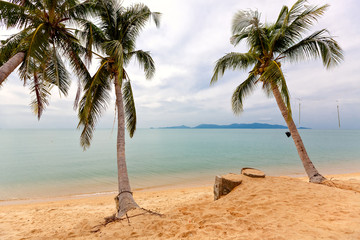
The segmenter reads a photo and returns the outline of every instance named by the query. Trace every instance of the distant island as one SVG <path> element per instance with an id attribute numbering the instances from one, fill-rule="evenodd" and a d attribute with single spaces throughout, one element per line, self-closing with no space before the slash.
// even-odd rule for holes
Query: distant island
<path id="1" fill-rule="evenodd" d="M 164 127 L 160 127 L 157 129 L 288 129 L 288 127 L 286 126 L 275 124 L 256 123 L 244 124 L 239 124 L 235 123 L 233 124 L 227 125 L 207 124 L 201 124 L 197 126 L 193 127 L 191 127 L 183 125 L 179 126 Z M 309 129 L 311 128 L 301 127 L 297 129 Z"/>

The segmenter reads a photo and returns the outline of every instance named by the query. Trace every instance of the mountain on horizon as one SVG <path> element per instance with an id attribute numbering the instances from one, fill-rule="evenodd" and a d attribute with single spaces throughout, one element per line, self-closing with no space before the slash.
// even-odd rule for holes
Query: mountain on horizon
<path id="1" fill-rule="evenodd" d="M 182 126 L 178 126 L 164 127 L 160 127 L 157 129 L 188 129 L 192 128 L 184 125 L 180 125 Z"/>
<path id="2" fill-rule="evenodd" d="M 207 124 L 201 124 L 197 126 L 193 127 L 191 127 L 183 125 L 179 126 L 164 127 L 160 127 L 157 129 L 288 129 L 288 127 L 287 126 L 275 124 L 257 123 L 244 124 L 232 123 L 234 124 L 227 125 Z M 308 129 L 310 128 L 301 127 L 297 129 Z"/>

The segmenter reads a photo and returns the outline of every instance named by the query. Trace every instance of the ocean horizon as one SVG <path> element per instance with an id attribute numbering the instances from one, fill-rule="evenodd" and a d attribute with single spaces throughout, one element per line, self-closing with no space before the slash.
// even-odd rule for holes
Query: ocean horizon
<path id="1" fill-rule="evenodd" d="M 230 172 L 237 173 L 244 167 L 252 167 L 261 169 L 268 175 L 278 176 L 282 175 L 295 176 L 306 176 L 292 139 L 285 136 L 286 129 L 138 129 L 132 139 L 126 137 L 126 154 L 128 169 L 131 185 L 134 190 L 138 189 L 187 184 L 211 183 L 216 175 L 226 174 Z M 96 129 L 92 144 L 88 150 L 83 151 L 79 143 L 80 131 L 73 129 L 0 129 L 0 200 L 7 200 L 66 196 L 71 195 L 117 191 L 116 146 L 116 129 Z M 360 130 L 325 130 L 307 129 L 299 130 L 311 160 L 322 174 L 329 174 L 355 172 L 360 171 L 360 137 Z"/>

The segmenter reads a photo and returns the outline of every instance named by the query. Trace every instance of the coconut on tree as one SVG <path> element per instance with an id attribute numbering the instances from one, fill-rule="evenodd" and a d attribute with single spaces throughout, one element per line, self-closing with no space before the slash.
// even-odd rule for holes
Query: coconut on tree
<path id="1" fill-rule="evenodd" d="M 251 69 L 248 76 L 235 90 L 232 96 L 232 109 L 235 114 L 240 114 L 243 110 L 243 104 L 244 98 L 254 90 L 257 85 L 261 85 L 268 96 L 274 96 L 283 117 L 288 127 L 310 182 L 316 183 L 320 183 L 326 179 L 317 171 L 310 159 L 294 122 L 292 118 L 290 102 L 290 95 L 282 69 L 281 64 L 285 62 L 298 62 L 302 60 L 315 59 L 320 58 L 324 65 L 328 69 L 337 65 L 342 61 L 343 57 L 342 50 L 338 44 L 330 34 L 327 29 L 322 29 L 305 36 L 310 29 L 320 16 L 322 16 L 329 6 L 325 5 L 319 7 L 315 6 L 305 5 L 306 0 L 299 0 L 290 8 L 283 6 L 275 23 L 262 23 L 260 20 L 260 13 L 257 11 L 238 11 L 235 15 L 232 22 L 232 36 L 230 41 L 235 47 L 244 40 L 247 44 L 249 48 L 249 52 L 243 53 L 231 52 L 217 60 L 211 82 L 213 85 L 228 69 L 235 70 L 242 70 Z"/>
<path id="2" fill-rule="evenodd" d="M 160 14 L 151 12 L 149 8 L 142 4 L 137 4 L 127 7 L 123 7 L 118 1 L 112 0 L 103 1 L 99 0 L 93 0 L 96 11 L 96 24 L 88 21 L 83 22 L 84 29 L 78 33 L 81 37 L 87 47 L 87 54 L 89 61 L 96 50 L 101 60 L 100 65 L 94 75 L 84 86 L 84 93 L 79 105 L 79 123 L 78 127 L 82 129 L 81 138 L 81 144 L 85 149 L 89 147 L 95 128 L 96 123 L 110 101 L 110 93 L 113 89 L 115 93 L 115 103 L 117 111 L 117 124 L 118 122 L 117 142 L 118 189 L 119 193 L 115 199 L 117 206 L 117 212 L 116 217 L 120 218 L 126 214 L 130 210 L 139 208 L 132 195 L 127 169 L 125 155 L 125 125 L 131 138 L 136 130 L 136 112 L 131 83 L 129 76 L 125 69 L 130 60 L 135 58 L 143 69 L 148 80 L 153 77 L 155 70 L 154 62 L 149 52 L 140 50 L 136 50 L 136 39 L 149 20 L 153 20 L 158 27 Z"/>
<path id="3" fill-rule="evenodd" d="M 67 95 L 71 80 L 70 75 L 63 60 L 65 57 L 78 79 L 84 81 L 90 77 L 85 65 L 81 59 L 85 52 L 75 35 L 74 24 L 81 22 L 91 13 L 91 3 L 74 0 L 45 0 L 41 1 L 29 0 L 13 0 L 9 1 L 0 1 L 0 21 L 2 25 L 9 29 L 14 28 L 19 29 L 19 32 L 0 42 L 0 87 L 4 81 L 13 71 L 19 67 L 19 75 L 24 84 L 29 83 L 33 99 L 31 104 L 39 119 L 48 102 L 48 98 L 52 87 L 57 86 L 62 94 Z"/>

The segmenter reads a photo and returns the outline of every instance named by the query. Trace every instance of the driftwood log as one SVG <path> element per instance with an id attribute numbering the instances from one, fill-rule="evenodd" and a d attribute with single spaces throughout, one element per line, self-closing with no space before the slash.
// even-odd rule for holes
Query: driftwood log
<path id="1" fill-rule="evenodd" d="M 217 176 L 215 177 L 214 192 L 214 200 L 218 200 L 221 196 L 227 195 L 229 193 L 236 187 L 241 184 L 242 180 L 241 177 L 242 179 L 241 175 L 231 173 L 223 176 Z"/>

